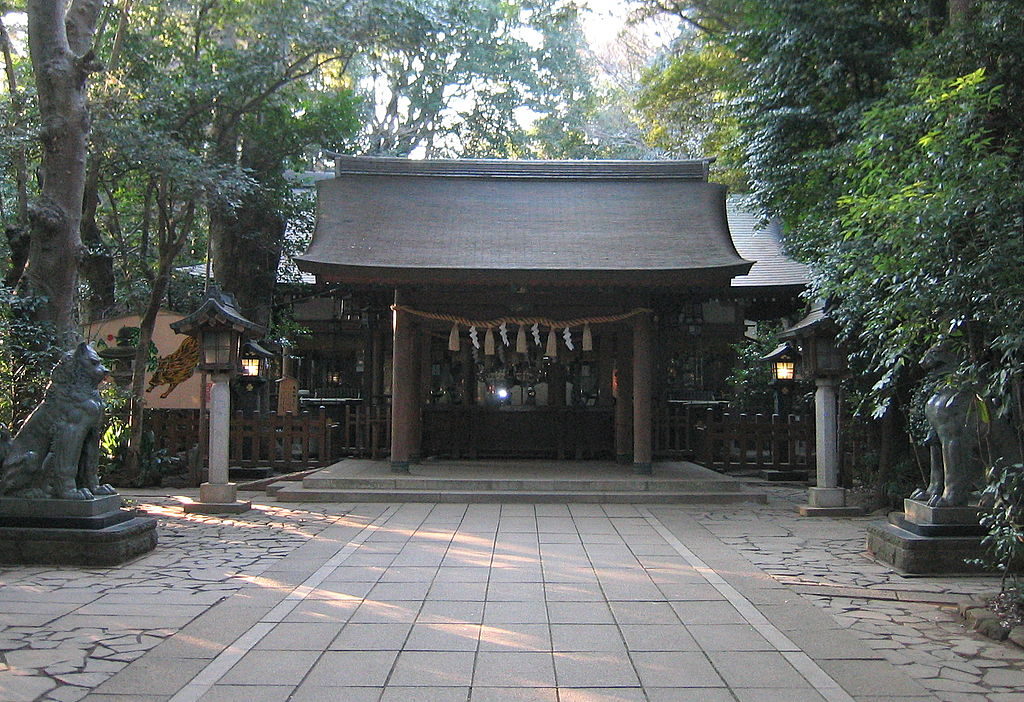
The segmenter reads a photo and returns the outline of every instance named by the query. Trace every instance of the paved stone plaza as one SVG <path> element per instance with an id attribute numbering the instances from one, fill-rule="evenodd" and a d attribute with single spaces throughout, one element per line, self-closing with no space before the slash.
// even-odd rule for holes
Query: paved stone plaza
<path id="1" fill-rule="evenodd" d="M 1024 650 L 981 638 L 960 626 L 953 604 L 959 595 L 995 589 L 996 579 L 902 578 L 863 557 L 864 531 L 873 518 L 839 520 L 800 518 L 792 511 L 803 489 L 759 485 L 770 493 L 769 505 L 690 506 L 421 504 L 283 505 L 260 499 L 252 512 L 225 518 L 183 515 L 175 498 L 154 493 L 134 498 L 161 521 L 158 550 L 117 569 L 0 568 L 0 650 L 0 700 L 229 702 L 340 701 L 468 702 L 536 700 L 546 702 L 892 700 L 1021 700 L 1024 687 Z"/>

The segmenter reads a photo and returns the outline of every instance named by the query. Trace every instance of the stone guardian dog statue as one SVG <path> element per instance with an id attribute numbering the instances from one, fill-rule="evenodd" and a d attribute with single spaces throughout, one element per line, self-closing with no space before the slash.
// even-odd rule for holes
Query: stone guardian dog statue
<path id="1" fill-rule="evenodd" d="M 66 354 L 54 369 L 43 400 L 27 418 L 13 440 L 0 436 L 0 495 L 42 499 L 63 499 L 86 500 L 96 496 L 117 494 L 110 485 L 98 483 L 99 440 L 103 429 L 103 403 L 97 388 L 109 371 L 91 346 L 83 342 L 73 351 Z"/>
<path id="2" fill-rule="evenodd" d="M 924 501 L 931 507 L 958 507 L 967 505 L 972 491 L 982 486 L 986 469 L 999 457 L 1019 462 L 1020 451 L 1009 422 L 995 413 L 978 393 L 968 385 L 945 382 L 959 366 L 959 360 L 946 343 L 940 342 L 929 348 L 920 364 L 940 379 L 934 393 L 926 403 L 925 414 L 931 428 L 927 442 L 930 447 L 930 477 L 928 487 L 913 492 L 911 499 Z"/>

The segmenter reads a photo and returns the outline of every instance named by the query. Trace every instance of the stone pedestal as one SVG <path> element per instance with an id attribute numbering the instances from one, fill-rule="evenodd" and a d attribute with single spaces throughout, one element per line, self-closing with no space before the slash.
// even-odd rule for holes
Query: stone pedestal
<path id="1" fill-rule="evenodd" d="M 199 502 L 184 502 L 183 511 L 187 513 L 210 514 L 233 514 L 245 512 L 251 509 L 251 501 L 237 501 L 237 487 L 235 483 L 215 483 L 208 482 L 200 484 Z"/>
<path id="2" fill-rule="evenodd" d="M 122 498 L 116 494 L 85 500 L 31 499 L 12 497 L 0 497 L 0 563 L 94 566 L 111 566 L 120 564 L 153 549 L 157 545 L 156 519 L 140 515 L 132 510 L 121 509 Z"/>
<path id="3" fill-rule="evenodd" d="M 908 574 L 940 574 L 982 572 L 982 567 L 966 562 L 980 557 L 984 551 L 981 541 L 986 532 L 979 524 L 979 511 L 976 506 L 960 507 L 930 507 L 922 501 L 906 499 L 904 513 L 891 513 L 888 524 L 868 527 L 867 549 L 876 559 Z"/>

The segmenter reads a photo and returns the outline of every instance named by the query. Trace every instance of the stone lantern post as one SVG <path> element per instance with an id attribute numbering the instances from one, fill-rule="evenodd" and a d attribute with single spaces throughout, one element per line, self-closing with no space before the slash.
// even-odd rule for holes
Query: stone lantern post
<path id="1" fill-rule="evenodd" d="M 862 508 L 847 505 L 846 489 L 839 485 L 840 450 L 839 445 L 839 420 L 840 410 L 838 396 L 839 379 L 847 372 L 846 354 L 837 346 L 834 322 L 829 319 L 824 301 L 818 301 L 807 316 L 782 333 L 781 337 L 798 340 L 802 347 L 801 362 L 804 376 L 814 379 L 816 388 L 814 400 L 815 414 L 816 486 L 808 488 L 808 504 L 797 507 L 801 516 L 855 516 L 863 513 Z"/>
<path id="2" fill-rule="evenodd" d="M 229 481 L 228 470 L 229 422 L 231 409 L 230 380 L 239 370 L 239 350 L 243 339 L 262 336 L 266 331 L 240 314 L 233 296 L 212 288 L 205 301 L 194 313 L 170 325 L 175 332 L 197 337 L 200 349 L 199 369 L 208 373 L 211 380 L 209 412 L 209 478 L 200 487 L 199 501 L 184 505 L 185 512 L 216 514 L 246 512 L 252 506 L 250 501 L 237 501 L 237 487 Z"/>

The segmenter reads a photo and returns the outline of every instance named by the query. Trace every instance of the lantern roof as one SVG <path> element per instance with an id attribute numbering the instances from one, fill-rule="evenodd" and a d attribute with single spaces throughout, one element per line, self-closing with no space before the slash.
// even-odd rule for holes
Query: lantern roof
<path id="1" fill-rule="evenodd" d="M 771 362 L 793 360 L 799 357 L 799 354 L 791 342 L 787 341 L 779 345 L 772 351 L 761 358 L 762 361 Z"/>
<path id="2" fill-rule="evenodd" d="M 830 336 L 835 334 L 835 322 L 829 317 L 827 301 L 819 299 L 813 303 L 811 309 L 806 316 L 781 332 L 779 337 L 784 339 L 807 338 L 813 336 Z"/>
<path id="3" fill-rule="evenodd" d="M 242 355 L 247 355 L 254 356 L 266 359 L 270 359 L 275 357 L 274 353 L 268 350 L 253 340 L 247 340 L 242 348 Z"/>
<path id="4" fill-rule="evenodd" d="M 266 333 L 265 328 L 245 318 L 238 309 L 237 302 L 232 294 L 220 291 L 216 286 L 211 286 L 207 297 L 196 311 L 169 326 L 177 333 L 197 336 L 202 328 L 230 328 L 245 337 L 259 337 Z"/>

